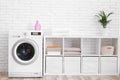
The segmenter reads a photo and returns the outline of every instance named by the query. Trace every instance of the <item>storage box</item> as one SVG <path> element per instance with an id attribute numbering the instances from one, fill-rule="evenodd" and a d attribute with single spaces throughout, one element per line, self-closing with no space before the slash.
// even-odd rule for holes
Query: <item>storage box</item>
<path id="1" fill-rule="evenodd" d="M 103 46 L 101 49 L 101 54 L 104 55 L 114 55 L 114 47 L 112 46 Z"/>

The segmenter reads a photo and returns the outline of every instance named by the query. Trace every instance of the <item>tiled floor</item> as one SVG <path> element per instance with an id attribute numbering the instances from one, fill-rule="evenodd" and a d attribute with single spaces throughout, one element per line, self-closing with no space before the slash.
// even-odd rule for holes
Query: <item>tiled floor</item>
<path id="1" fill-rule="evenodd" d="M 120 80 L 120 76 L 45 76 L 42 78 L 8 78 L 8 77 L 7 73 L 0 73 L 0 80 Z"/>

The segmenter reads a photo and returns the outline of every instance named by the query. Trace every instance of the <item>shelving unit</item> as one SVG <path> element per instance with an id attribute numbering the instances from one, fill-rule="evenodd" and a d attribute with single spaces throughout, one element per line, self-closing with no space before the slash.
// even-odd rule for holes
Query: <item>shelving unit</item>
<path id="1" fill-rule="evenodd" d="M 120 38 L 116 37 L 72 37 L 68 36 L 64 37 L 56 36 L 48 36 L 44 37 L 44 53 L 45 53 L 44 57 L 44 61 L 45 71 L 44 69 L 45 75 L 81 75 L 85 74 L 92 75 L 114 75 L 118 74 L 118 39 Z M 52 52 L 49 52 L 50 51 Z M 112 67 L 109 67 L 110 66 Z"/>

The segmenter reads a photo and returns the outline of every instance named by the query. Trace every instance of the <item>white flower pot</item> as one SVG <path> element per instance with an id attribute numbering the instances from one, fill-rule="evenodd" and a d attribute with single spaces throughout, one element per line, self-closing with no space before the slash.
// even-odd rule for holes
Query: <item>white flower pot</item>
<path id="1" fill-rule="evenodd" d="M 107 28 L 103 28 L 102 31 L 102 36 L 108 36 L 108 29 Z"/>

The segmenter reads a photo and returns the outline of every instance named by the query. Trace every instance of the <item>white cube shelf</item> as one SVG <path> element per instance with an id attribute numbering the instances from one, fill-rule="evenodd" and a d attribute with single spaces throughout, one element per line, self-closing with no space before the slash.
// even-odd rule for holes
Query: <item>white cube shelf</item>
<path id="1" fill-rule="evenodd" d="M 119 73 L 118 68 L 119 68 L 118 64 L 119 64 L 118 56 L 119 58 L 118 51 L 118 42 L 119 38 L 117 37 L 81 37 L 71 37 L 63 36 L 65 37 L 57 36 L 48 36 L 44 37 L 44 67 L 45 65 L 44 69 L 45 69 L 44 71 L 46 75 L 84 75 L 82 74 L 87 75 L 85 74 L 92 75 L 115 75 Z M 114 47 L 113 55 L 109 53 L 109 49 L 107 53 L 111 55 L 103 55 L 102 52 L 102 47 L 105 46 L 110 46 Z M 46 48 L 52 48 L 53 52 L 50 53 L 53 55 L 49 55 L 48 52 L 49 50 Z"/>

